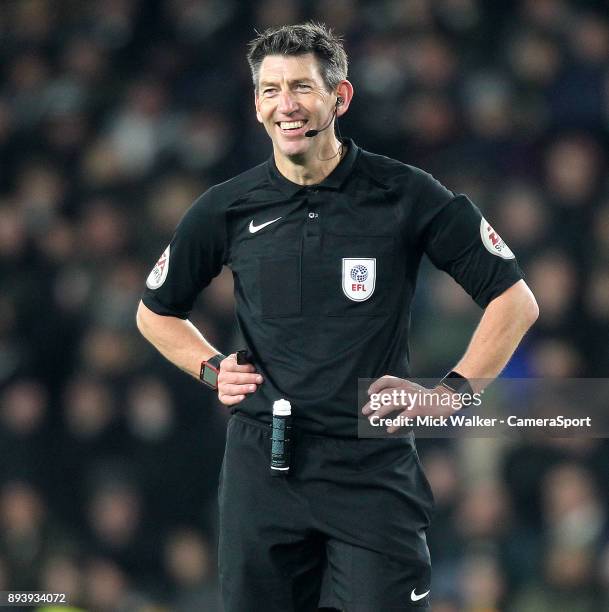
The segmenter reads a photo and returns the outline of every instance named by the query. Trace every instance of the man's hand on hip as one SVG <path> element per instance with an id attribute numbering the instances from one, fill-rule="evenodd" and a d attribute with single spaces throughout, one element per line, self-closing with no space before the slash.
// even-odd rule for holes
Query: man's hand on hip
<path id="1" fill-rule="evenodd" d="M 263 377 L 257 373 L 253 364 L 238 365 L 236 358 L 236 354 L 233 353 L 220 363 L 220 371 L 218 375 L 218 396 L 221 403 L 228 406 L 236 405 L 245 399 L 246 395 L 255 392 L 260 384 L 263 382 Z"/>
<path id="2" fill-rule="evenodd" d="M 399 410 L 399 416 L 412 418 L 420 415 L 441 416 L 449 415 L 453 412 L 452 408 L 439 400 L 440 396 L 453 395 L 453 392 L 441 385 L 431 389 L 426 388 L 412 381 L 389 375 L 385 375 L 372 383 L 368 390 L 369 397 L 375 395 L 378 402 L 382 404 L 376 410 L 372 408 L 370 400 L 362 409 L 362 413 L 369 418 L 374 415 L 380 418 L 384 418 Z M 388 433 L 393 433 L 399 430 L 398 426 L 392 425 L 386 428 Z M 427 396 L 428 401 L 424 400 L 423 396 Z"/>

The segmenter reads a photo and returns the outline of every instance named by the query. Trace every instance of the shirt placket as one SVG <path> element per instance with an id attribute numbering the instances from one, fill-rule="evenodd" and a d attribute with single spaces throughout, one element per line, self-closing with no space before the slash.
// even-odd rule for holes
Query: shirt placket
<path id="1" fill-rule="evenodd" d="M 322 242 L 320 205 L 321 201 L 319 188 L 306 188 L 306 195 L 305 216 L 302 244 L 302 282 L 303 314 L 319 314 L 320 287 L 320 274 L 322 269 L 321 250 Z"/>

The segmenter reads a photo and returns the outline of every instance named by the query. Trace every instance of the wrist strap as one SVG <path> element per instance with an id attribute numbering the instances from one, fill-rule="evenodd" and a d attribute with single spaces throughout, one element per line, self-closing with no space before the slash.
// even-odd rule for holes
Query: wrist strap
<path id="1" fill-rule="evenodd" d="M 439 384 L 456 393 L 473 395 L 473 389 L 467 378 L 453 370 L 446 374 Z"/>

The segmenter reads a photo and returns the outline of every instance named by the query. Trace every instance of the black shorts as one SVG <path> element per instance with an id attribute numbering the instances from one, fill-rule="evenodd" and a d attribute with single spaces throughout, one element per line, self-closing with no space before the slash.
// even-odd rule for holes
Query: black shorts
<path id="1" fill-rule="evenodd" d="M 314 612 L 320 607 L 330 607 L 349 612 L 430 611 L 430 558 L 425 536 L 433 505 L 432 493 L 421 467 L 412 438 L 380 439 L 345 439 L 294 433 L 290 475 L 286 477 L 272 477 L 270 473 L 270 427 L 237 413 L 229 421 L 219 494 L 220 528 L 219 555 L 220 583 L 225 612 Z"/>

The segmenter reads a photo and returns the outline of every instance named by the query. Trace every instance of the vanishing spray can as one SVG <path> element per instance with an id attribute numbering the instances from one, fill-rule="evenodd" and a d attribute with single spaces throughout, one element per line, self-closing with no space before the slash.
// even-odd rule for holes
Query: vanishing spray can
<path id="1" fill-rule="evenodd" d="M 288 476 L 290 465 L 291 437 L 291 403 L 283 398 L 274 402 L 273 407 L 272 425 L 271 446 L 271 457 L 270 468 L 272 476 Z"/>

